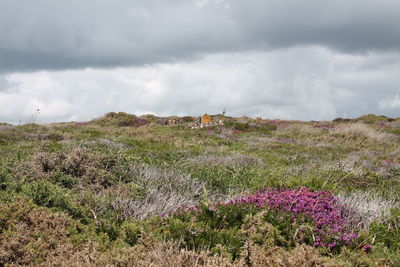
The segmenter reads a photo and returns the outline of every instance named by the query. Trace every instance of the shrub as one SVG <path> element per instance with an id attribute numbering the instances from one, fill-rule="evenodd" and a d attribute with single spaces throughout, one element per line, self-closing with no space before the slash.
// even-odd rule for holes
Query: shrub
<path id="1" fill-rule="evenodd" d="M 242 131 L 249 129 L 250 127 L 249 123 L 232 122 L 227 122 L 226 124 L 225 122 L 225 127 L 229 127 L 235 130 Z"/>
<path id="2" fill-rule="evenodd" d="M 50 262 L 56 258 L 65 261 L 69 261 L 82 247 L 73 245 L 71 241 L 74 236 L 81 235 L 77 233 L 82 231 L 82 225 L 75 222 L 63 214 L 52 213 L 48 209 L 40 208 L 22 199 L 17 199 L 9 204 L 0 203 L 0 263 L 4 264 L 27 265 L 36 265 L 45 262 Z"/>
<path id="3" fill-rule="evenodd" d="M 166 225 L 170 225 L 169 232 L 174 239 L 182 239 L 185 245 L 197 244 L 199 246 L 208 246 L 213 249 L 220 241 L 223 246 L 231 247 L 230 253 L 236 257 L 239 249 L 250 236 L 243 235 L 252 231 L 245 232 L 236 230 L 249 228 L 248 219 L 257 214 L 259 229 L 255 231 L 268 232 L 268 236 L 263 238 L 259 236 L 255 239 L 262 243 L 269 242 L 278 245 L 293 246 L 297 243 L 303 243 L 320 247 L 325 247 L 337 253 L 342 246 L 356 247 L 358 236 L 350 227 L 351 218 L 347 219 L 343 214 L 341 206 L 337 204 L 337 199 L 328 191 L 311 191 L 305 188 L 289 189 L 275 189 L 267 188 L 255 194 L 210 206 L 204 205 L 189 208 L 187 212 L 181 210 L 170 218 Z M 217 238 L 223 229 L 225 235 L 229 232 L 230 238 L 224 237 L 225 242 Z M 216 239 L 208 237 L 212 233 Z"/>
<path id="4" fill-rule="evenodd" d="M 9 171 L 2 167 L 0 167 L 0 190 L 5 190 L 7 187 L 8 182 L 9 178 Z"/>
<path id="5" fill-rule="evenodd" d="M 276 125 L 268 124 L 260 124 L 259 126 L 258 124 L 256 129 L 260 132 L 265 133 L 269 133 L 269 132 L 277 130 L 277 126 Z"/>
<path id="6" fill-rule="evenodd" d="M 362 121 L 366 123 L 372 123 L 383 122 L 392 121 L 393 119 L 387 117 L 382 115 L 369 114 L 361 116 L 356 120 L 361 121 Z"/>
<path id="7" fill-rule="evenodd" d="M 249 124 L 247 123 L 239 123 L 237 122 L 233 124 L 233 128 L 236 130 L 244 131 L 245 130 L 249 129 Z"/>
<path id="8" fill-rule="evenodd" d="M 244 251 L 246 244 L 250 244 L 265 247 L 281 246 L 286 248 L 295 247 L 297 243 L 313 244 L 313 234 L 309 227 L 294 221 L 289 214 L 272 209 L 258 207 L 252 204 L 237 203 L 225 204 L 213 205 L 201 205 L 197 207 L 192 207 L 188 210 L 181 210 L 172 216 L 163 219 L 163 222 L 157 222 L 157 225 L 166 225 L 159 230 L 165 238 L 175 240 L 180 243 L 182 247 L 199 250 L 206 249 L 210 249 L 214 253 L 228 253 L 233 259 L 237 259 Z"/>
<path id="9" fill-rule="evenodd" d="M 351 122 L 351 119 L 336 118 L 332 121 L 335 122 L 340 123 Z"/>
<path id="10" fill-rule="evenodd" d="M 132 221 L 124 221 L 120 227 L 120 234 L 122 238 L 124 241 L 125 242 L 131 246 L 135 245 L 138 241 L 140 237 L 142 229 L 142 227 L 138 224 Z"/>
<path id="11" fill-rule="evenodd" d="M 400 209 L 393 209 L 390 218 L 385 222 L 373 222 L 369 229 L 369 235 L 373 237 L 375 243 L 382 244 L 388 248 L 393 251 L 400 251 Z"/>
<path id="12" fill-rule="evenodd" d="M 233 258 L 237 258 L 240 253 L 240 249 L 243 244 L 244 235 L 237 227 L 223 228 L 216 227 L 212 224 L 207 224 L 207 218 L 198 218 L 194 221 L 191 221 L 192 216 L 186 216 L 182 217 L 172 217 L 167 219 L 165 230 L 163 230 L 164 238 L 176 240 L 180 243 L 182 247 L 186 247 L 190 249 L 203 250 L 208 248 L 213 250 L 219 245 L 223 247 L 227 252 L 231 254 Z M 217 216 L 216 220 L 220 219 L 223 220 L 223 217 Z M 203 211 L 207 213 L 207 209 Z"/>
<path id="13" fill-rule="evenodd" d="M 69 196 L 68 191 L 66 191 L 61 188 L 46 181 L 36 181 L 23 186 L 23 194 L 33 201 L 33 203 L 39 206 L 50 208 L 54 208 L 57 210 L 65 212 L 77 219 L 83 219 L 83 221 L 87 221 L 87 217 L 82 209 L 73 201 L 72 196 Z"/>
<path id="14" fill-rule="evenodd" d="M 118 154 L 111 154 L 111 150 L 104 150 L 101 152 L 91 151 L 84 148 L 76 148 L 68 152 L 53 152 L 41 151 L 36 154 L 32 162 L 24 162 L 17 166 L 16 171 L 18 178 L 25 181 L 40 180 L 40 179 L 52 181 L 66 188 L 74 188 L 80 190 L 83 188 L 98 192 L 117 183 L 121 177 L 117 176 L 116 169 L 120 159 Z"/>
<path id="15" fill-rule="evenodd" d="M 148 120 L 144 119 L 145 118 L 140 118 L 134 115 L 125 113 L 126 112 L 120 112 L 116 113 L 114 112 L 110 112 L 105 115 L 105 116 L 98 119 L 93 120 L 94 123 L 98 123 L 104 125 L 113 125 L 121 127 L 134 126 L 139 127 L 144 125 L 148 123 Z"/>
<path id="16" fill-rule="evenodd" d="M 192 122 L 194 121 L 193 117 L 189 116 L 183 116 L 185 117 L 181 117 L 183 118 L 181 119 L 183 123 Z"/>

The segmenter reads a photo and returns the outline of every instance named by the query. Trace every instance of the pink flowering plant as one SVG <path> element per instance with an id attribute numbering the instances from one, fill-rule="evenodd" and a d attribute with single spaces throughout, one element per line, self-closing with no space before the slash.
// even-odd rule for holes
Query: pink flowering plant
<path id="1" fill-rule="evenodd" d="M 284 188 L 278 189 L 266 188 L 253 194 L 212 205 L 200 205 L 178 210 L 173 216 L 164 218 L 169 221 L 170 232 L 175 239 L 186 240 L 185 245 L 191 247 L 205 247 L 214 248 L 218 243 L 231 248 L 232 255 L 238 255 L 239 249 L 249 237 L 245 232 L 241 231 L 246 223 L 248 216 L 253 216 L 261 213 L 264 223 L 273 227 L 273 235 L 274 245 L 283 246 L 294 246 L 299 243 L 303 243 L 317 247 L 322 247 L 332 252 L 339 252 L 341 247 L 359 247 L 359 235 L 352 230 L 350 219 L 345 216 L 346 212 L 338 203 L 336 198 L 330 191 L 312 191 L 304 187 L 298 188 Z M 176 233 L 177 225 L 184 232 Z M 227 240 L 234 241 L 235 246 L 231 245 Z M 265 239 L 272 240 L 267 235 Z M 257 241 L 263 243 L 262 239 Z"/>
<path id="2" fill-rule="evenodd" d="M 330 191 L 312 191 L 304 187 L 293 189 L 277 189 L 265 188 L 260 192 L 244 197 L 232 200 L 230 203 L 252 204 L 260 208 L 269 208 L 290 214 L 292 220 L 299 224 L 306 223 L 312 225 L 314 242 L 313 245 L 317 247 L 326 247 L 333 248 L 343 246 L 355 245 L 358 234 L 352 232 L 349 219 L 344 216 L 345 212 L 341 206 L 337 204 L 337 199 Z"/>

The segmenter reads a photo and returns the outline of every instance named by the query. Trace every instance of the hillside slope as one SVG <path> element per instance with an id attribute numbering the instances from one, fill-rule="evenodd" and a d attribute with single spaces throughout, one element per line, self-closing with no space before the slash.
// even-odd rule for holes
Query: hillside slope
<path id="1" fill-rule="evenodd" d="M 400 120 L 370 114 L 353 120 L 339 119 L 323 122 L 307 122 L 226 117 L 222 115 L 211 116 L 211 123 L 200 125 L 198 118 L 186 117 L 161 118 L 151 115 L 138 117 L 124 113 L 110 113 L 101 118 L 82 123 L 73 122 L 44 125 L 30 124 L 19 126 L 0 123 L 0 263 L 25 265 L 36 264 L 96 265 L 177 266 L 400 266 Z"/>

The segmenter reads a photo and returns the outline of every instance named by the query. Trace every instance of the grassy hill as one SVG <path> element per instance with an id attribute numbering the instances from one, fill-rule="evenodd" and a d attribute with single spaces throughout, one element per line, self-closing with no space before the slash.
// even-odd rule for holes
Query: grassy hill
<path id="1" fill-rule="evenodd" d="M 25 265 L 34 264 L 152 266 L 400 266 L 400 118 L 394 119 L 370 114 L 356 119 L 337 119 L 333 121 L 309 122 L 226 117 L 222 115 L 211 116 L 213 121 L 223 120 L 224 124 L 195 129 L 189 128 L 198 120 L 189 116 L 164 118 L 148 115 L 139 117 L 124 113 L 110 113 L 101 118 L 81 123 L 73 122 L 44 125 L 28 124 L 20 126 L 0 123 L 0 263 Z"/>

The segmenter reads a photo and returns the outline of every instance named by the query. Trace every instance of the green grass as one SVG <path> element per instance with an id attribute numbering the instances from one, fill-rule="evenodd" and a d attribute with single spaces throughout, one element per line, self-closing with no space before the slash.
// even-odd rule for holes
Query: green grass
<path id="1" fill-rule="evenodd" d="M 170 213 L 178 207 L 178 202 L 189 205 L 201 202 L 209 204 L 221 200 L 226 200 L 243 193 L 252 193 L 264 187 L 294 187 L 305 186 L 313 190 L 328 190 L 336 194 L 347 192 L 370 192 L 397 203 L 391 218 L 374 223 L 363 233 L 373 245 L 373 253 L 360 255 L 358 250 L 346 251 L 334 255 L 322 250 L 317 252 L 341 263 L 375 265 L 386 261 L 390 266 L 398 263 L 400 232 L 399 228 L 400 154 L 399 120 L 370 115 L 360 118 L 367 124 L 371 131 L 380 132 L 381 123 L 385 123 L 385 132 L 391 133 L 390 138 L 381 141 L 372 139 L 365 135 L 354 136 L 345 132 L 338 133 L 333 130 L 321 130 L 310 123 L 283 121 L 273 124 L 268 121 L 226 119 L 227 125 L 206 129 L 188 129 L 189 118 L 182 119 L 182 123 L 175 126 L 160 125 L 158 117 L 149 117 L 146 125 L 137 127 L 139 117 L 123 113 L 110 113 L 104 117 L 87 123 L 63 123 L 48 125 L 31 124 L 20 126 L 10 126 L 0 129 L 0 206 L 16 218 L 0 218 L 0 237 L 12 238 L 12 225 L 25 220 L 21 214 L 14 214 L 9 210 L 12 203 L 26 203 L 31 207 L 43 209 L 47 215 L 62 214 L 74 223 L 74 234 L 64 240 L 72 243 L 84 236 L 81 243 L 87 245 L 92 242 L 100 249 L 122 254 L 121 249 L 138 246 L 143 238 L 149 236 L 160 242 L 172 240 L 183 247 L 199 251 L 208 250 L 220 255 L 227 253 L 231 260 L 240 259 L 248 236 L 239 228 L 244 226 L 243 218 L 231 220 L 227 217 L 216 218 L 212 217 L 197 218 L 187 215 L 172 216 L 161 220 L 158 213 Z M 267 220 L 269 233 L 257 233 L 257 238 L 266 239 L 258 245 L 280 246 L 289 251 L 295 247 L 289 236 L 282 234 L 286 230 L 273 223 L 272 218 Z M 136 205 L 146 205 L 154 211 L 141 218 L 129 215 Z M 8 258 L 0 258 L 7 263 L 17 263 L 20 256 L 14 255 L 0 241 L 0 249 L 12 254 Z M 27 254 L 36 240 L 19 241 Z M 251 211 L 238 209 L 224 213 L 234 215 L 243 213 L 257 215 Z M 332 129 L 355 123 L 328 122 Z M 226 227 L 212 225 L 223 220 L 230 221 Z M 200 236 L 195 236 L 196 229 L 205 229 Z M 42 255 L 38 259 L 45 263 L 49 258 Z"/>

